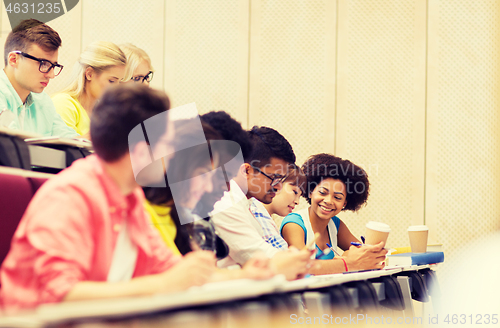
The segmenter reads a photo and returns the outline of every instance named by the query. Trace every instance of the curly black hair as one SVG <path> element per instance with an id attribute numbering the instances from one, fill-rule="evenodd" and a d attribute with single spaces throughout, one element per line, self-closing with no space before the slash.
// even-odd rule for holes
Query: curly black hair
<path id="1" fill-rule="evenodd" d="M 302 169 L 307 178 L 307 185 L 306 192 L 303 196 L 305 197 L 309 204 L 311 204 L 311 200 L 310 196 L 313 190 L 320 184 L 322 180 L 330 178 L 336 179 L 341 181 L 345 184 L 347 193 L 346 197 L 347 203 L 344 210 L 357 211 L 366 203 L 369 195 L 369 183 L 368 176 L 365 170 L 351 162 L 327 153 L 322 153 L 310 156 L 302 166 Z"/>

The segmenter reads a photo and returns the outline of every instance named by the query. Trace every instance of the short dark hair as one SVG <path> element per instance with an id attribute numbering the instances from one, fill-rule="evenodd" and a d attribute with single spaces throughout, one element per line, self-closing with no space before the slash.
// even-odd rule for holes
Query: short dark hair
<path id="1" fill-rule="evenodd" d="M 102 159 L 107 162 L 113 162 L 117 160 L 127 153 L 129 149 L 129 141 L 128 136 L 132 129 L 146 120 L 156 115 L 166 111 L 170 108 L 170 100 L 164 92 L 155 90 L 142 85 L 124 85 L 122 84 L 108 89 L 101 98 L 99 102 L 95 107 L 92 114 L 90 131 L 94 149 L 96 154 Z M 149 135 L 149 144 L 156 144 L 151 138 L 155 136 L 160 137 L 165 133 L 166 127 L 166 122 L 158 122 L 155 126 L 155 134 Z"/>
<path id="2" fill-rule="evenodd" d="M 37 45 L 47 52 L 56 51 L 61 46 L 62 41 L 58 33 L 50 27 L 42 22 L 35 19 L 28 19 L 20 22 L 9 34 L 6 40 L 4 48 L 4 62 L 6 67 L 8 63 L 8 54 L 13 51 L 18 51 L 27 52 L 29 47 L 33 44 Z"/>
<path id="3" fill-rule="evenodd" d="M 243 157 L 245 161 L 249 158 L 252 152 L 252 144 L 246 131 L 242 128 L 241 124 L 230 116 L 227 112 L 223 111 L 211 111 L 211 112 L 204 114 L 200 116 L 203 121 L 211 126 L 226 140 L 230 140 L 235 142 L 239 144 L 242 152 Z"/>
<path id="4" fill-rule="evenodd" d="M 369 183 L 368 176 L 365 170 L 349 161 L 330 154 L 322 153 L 310 156 L 302 166 L 302 169 L 307 178 L 307 191 L 304 195 L 310 205 L 311 201 L 310 195 L 315 188 L 320 184 L 322 180 L 330 178 L 336 179 L 341 181 L 345 184 L 347 193 L 346 197 L 347 203 L 344 209 L 346 210 L 357 211 L 365 204 L 369 195 Z"/>
<path id="5" fill-rule="evenodd" d="M 260 168 L 270 163 L 271 158 L 277 158 L 283 160 L 288 163 L 294 164 L 296 160 L 296 157 L 290 144 L 280 133 L 273 129 L 268 127 L 262 127 L 254 126 L 248 133 L 253 146 L 252 154 L 248 160 L 245 160 L 245 162 Z"/>

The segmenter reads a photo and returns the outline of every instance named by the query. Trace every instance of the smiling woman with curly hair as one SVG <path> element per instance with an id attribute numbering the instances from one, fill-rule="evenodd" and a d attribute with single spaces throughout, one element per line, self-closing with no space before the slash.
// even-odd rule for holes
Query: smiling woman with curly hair
<path id="1" fill-rule="evenodd" d="M 321 153 L 310 157 L 302 166 L 302 170 L 307 178 L 306 191 L 303 195 L 311 206 L 286 216 L 281 225 L 281 234 L 288 244 L 300 249 L 314 239 L 315 234 L 320 233 L 315 242 L 317 251 L 316 258 L 330 261 L 319 261 L 317 267 L 310 272 L 316 274 L 327 274 L 353 270 L 360 270 L 381 268 L 386 253 L 383 242 L 377 245 L 359 247 L 351 246 L 351 242 L 360 242 L 336 215 L 345 210 L 357 211 L 366 203 L 369 193 L 369 180 L 365 170 L 351 162 L 329 154 Z M 334 255 L 338 247 L 345 251 L 342 257 Z M 332 253 L 327 245 L 331 245 Z"/>

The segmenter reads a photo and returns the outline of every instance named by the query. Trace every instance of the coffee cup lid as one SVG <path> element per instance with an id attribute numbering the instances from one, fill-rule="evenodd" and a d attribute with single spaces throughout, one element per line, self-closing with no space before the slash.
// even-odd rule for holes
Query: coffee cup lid
<path id="1" fill-rule="evenodd" d="M 382 232 L 389 232 L 391 231 L 390 226 L 384 223 L 372 221 L 370 221 L 366 224 L 366 228 Z"/>
<path id="2" fill-rule="evenodd" d="M 427 226 L 425 225 L 417 225 L 413 226 L 410 226 L 408 229 L 408 231 L 427 231 L 429 230 Z"/>

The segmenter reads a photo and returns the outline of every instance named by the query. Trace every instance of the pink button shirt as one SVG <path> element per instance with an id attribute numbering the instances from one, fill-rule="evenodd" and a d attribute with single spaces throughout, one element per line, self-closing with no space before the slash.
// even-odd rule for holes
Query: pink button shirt
<path id="1" fill-rule="evenodd" d="M 133 277 L 141 276 L 163 272 L 178 262 L 180 258 L 175 256 L 167 249 L 160 236 L 151 225 L 143 207 L 144 197 L 142 190 L 138 188 L 131 194 L 123 197 L 118 187 L 104 170 L 100 159 L 93 155 L 77 161 L 70 167 L 45 183 L 36 194 L 30 203 L 17 229 L 12 241 L 11 248 L 0 270 L 0 300 L 6 311 L 36 306 L 42 303 L 60 302 L 76 283 L 82 281 L 106 281 L 110 267 L 114 249 L 123 219 L 128 219 L 127 224 L 131 241 L 138 247 L 138 257 Z"/>

